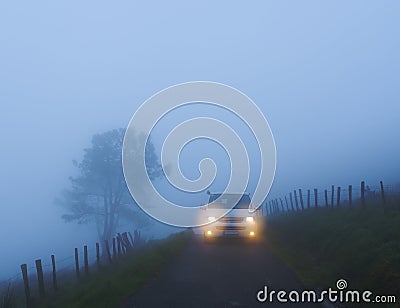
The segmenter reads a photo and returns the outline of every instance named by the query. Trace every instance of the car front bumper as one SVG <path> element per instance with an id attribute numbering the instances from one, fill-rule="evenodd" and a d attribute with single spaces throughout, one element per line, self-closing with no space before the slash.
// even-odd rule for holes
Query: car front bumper
<path id="1" fill-rule="evenodd" d="M 204 237 L 207 238 L 232 237 L 236 237 L 253 238 L 257 236 L 257 225 L 254 223 L 227 224 L 222 224 L 217 222 L 206 226 L 204 229 Z"/>

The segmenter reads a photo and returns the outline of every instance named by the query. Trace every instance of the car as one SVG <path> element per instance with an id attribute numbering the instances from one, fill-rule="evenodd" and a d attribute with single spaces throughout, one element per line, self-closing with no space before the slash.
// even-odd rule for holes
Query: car
<path id="1" fill-rule="evenodd" d="M 206 243 L 210 242 L 218 238 L 246 238 L 255 241 L 259 236 L 261 229 L 260 225 L 262 220 L 259 211 L 254 209 L 253 205 L 251 203 L 251 199 L 249 194 L 233 194 L 209 193 L 209 201 L 206 207 L 205 212 L 210 223 L 204 226 L 203 233 L 203 238 Z M 226 215 L 222 215 L 230 208 L 232 208 Z"/>

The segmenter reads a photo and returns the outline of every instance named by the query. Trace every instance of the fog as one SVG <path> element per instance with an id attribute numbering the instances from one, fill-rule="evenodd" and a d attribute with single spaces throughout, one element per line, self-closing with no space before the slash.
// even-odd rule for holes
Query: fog
<path id="1" fill-rule="evenodd" d="M 267 119 L 274 135 L 277 151 L 277 170 L 271 194 L 278 195 L 299 187 L 326 187 L 332 184 L 339 185 L 356 184 L 363 180 L 369 183 L 385 182 L 395 184 L 399 182 L 400 132 L 400 35 L 400 4 L 396 1 L 345 1 L 259 2 L 255 4 L 207 1 L 190 4 L 186 2 L 138 3 L 128 1 L 110 2 L 88 1 L 26 2 L 1 2 L 0 7 L 0 141 L 0 235 L 1 253 L 0 278 L 6 278 L 19 273 L 20 263 L 32 263 L 35 258 L 48 258 L 52 252 L 61 258 L 73 253 L 73 247 L 96 242 L 97 236 L 94 226 L 63 222 L 61 215 L 66 211 L 53 203 L 62 190 L 69 187 L 68 177 L 77 173 L 70 161 L 83 159 L 83 148 L 90 147 L 91 138 L 94 134 L 126 126 L 139 105 L 156 92 L 175 84 L 195 80 L 208 80 L 228 84 L 248 95 L 259 107 Z M 213 116 L 226 121 L 236 127 L 248 145 L 253 173 L 248 189 L 252 193 L 259 166 L 259 158 L 248 130 L 222 110 L 213 110 L 206 106 L 196 106 L 168 114 L 151 135 L 158 154 L 168 129 L 193 116 Z M 207 156 L 214 157 L 220 172 L 210 191 L 222 191 L 227 175 L 226 153 L 212 141 L 198 140 L 182 151 L 182 170 L 190 178 L 197 178 L 199 160 Z M 155 183 L 170 199 L 199 204 L 206 202 L 206 196 L 182 197 L 172 192 L 164 180 Z M 144 230 L 148 237 L 160 237 L 172 231 L 169 227 Z M 134 225 L 126 227 L 133 231 Z"/>

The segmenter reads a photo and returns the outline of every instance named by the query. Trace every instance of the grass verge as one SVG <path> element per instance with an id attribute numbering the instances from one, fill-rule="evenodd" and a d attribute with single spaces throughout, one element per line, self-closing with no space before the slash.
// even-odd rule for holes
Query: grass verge
<path id="1" fill-rule="evenodd" d="M 189 230 L 171 236 L 164 240 L 154 241 L 139 250 L 115 260 L 111 265 L 103 268 L 84 277 L 78 282 L 71 282 L 65 285 L 58 291 L 47 294 L 45 299 L 37 303 L 37 307 L 117 307 L 123 299 L 133 294 L 151 278 L 159 272 L 172 258 L 182 251 L 190 234 Z"/>
<path id="2" fill-rule="evenodd" d="M 384 214 L 381 206 L 377 204 L 371 204 L 365 208 L 358 206 L 342 208 L 316 208 L 294 213 L 287 213 L 268 219 L 266 228 L 268 243 L 271 247 L 297 274 L 306 286 L 313 289 L 335 287 L 338 279 L 346 279 L 351 290 L 371 290 L 374 294 L 389 295 L 396 295 L 398 301 L 400 294 L 400 213 L 399 204 L 400 200 L 395 200 Z"/>
<path id="3" fill-rule="evenodd" d="M 13 308 L 17 307 L 17 303 L 16 298 L 14 291 L 11 287 L 10 284 L 0 297 L 0 308 Z"/>

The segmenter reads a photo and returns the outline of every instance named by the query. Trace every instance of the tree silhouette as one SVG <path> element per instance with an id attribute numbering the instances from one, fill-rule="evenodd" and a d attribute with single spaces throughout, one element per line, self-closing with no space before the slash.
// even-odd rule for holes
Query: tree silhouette
<path id="1" fill-rule="evenodd" d="M 73 161 L 74 166 L 78 169 L 78 175 L 74 177 L 70 177 L 71 187 L 63 192 L 62 197 L 56 201 L 63 206 L 68 211 L 61 217 L 67 222 L 76 222 L 80 224 L 84 223 L 95 222 L 97 227 L 98 234 L 101 241 L 108 240 L 115 234 L 120 219 L 125 219 L 137 224 L 135 225 L 141 227 L 148 219 L 142 211 L 137 210 L 137 206 L 130 195 L 126 185 L 122 167 L 122 148 L 125 129 L 115 129 L 104 133 L 94 135 L 92 139 L 91 147 L 84 150 L 84 157 L 80 163 Z M 162 169 L 158 162 L 154 147 L 152 143 L 148 142 L 146 146 L 146 165 L 148 174 L 150 179 L 154 179 L 162 175 Z M 143 153 L 134 153 L 135 157 L 138 161 L 143 158 Z"/>

